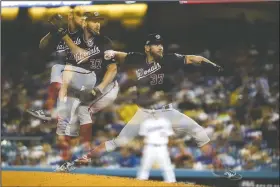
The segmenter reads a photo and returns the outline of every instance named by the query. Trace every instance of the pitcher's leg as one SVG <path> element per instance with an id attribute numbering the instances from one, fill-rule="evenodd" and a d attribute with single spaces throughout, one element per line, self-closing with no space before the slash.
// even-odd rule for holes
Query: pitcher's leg
<path id="1" fill-rule="evenodd" d="M 45 106 L 49 111 L 53 109 L 57 99 L 60 87 L 61 87 L 62 81 L 62 72 L 65 66 L 65 65 L 60 64 L 56 64 L 52 67 L 51 72 L 51 79 L 50 84 L 48 88 L 48 97 L 46 101 Z"/>
<path id="2" fill-rule="evenodd" d="M 192 137 L 196 142 L 199 148 L 211 141 L 207 134 L 205 130 L 205 129 L 192 119 L 184 114 L 174 109 L 171 110 L 167 110 L 161 113 L 163 114 L 160 114 L 164 117 L 165 117 L 171 121 L 173 129 L 176 135 L 188 135 Z"/>
<path id="3" fill-rule="evenodd" d="M 124 127 L 121 131 L 120 133 L 115 139 L 105 142 L 105 146 L 107 151 L 112 151 L 117 147 L 126 145 L 129 141 L 133 140 L 138 134 L 139 133 L 140 125 L 149 115 L 149 114 L 144 112 L 140 109 L 138 109 L 134 116 L 132 118 Z"/>
<path id="4" fill-rule="evenodd" d="M 117 96 L 119 91 L 119 87 L 117 82 L 112 82 L 114 83 L 110 83 L 104 90 L 104 94 L 97 101 L 93 103 L 88 107 L 86 112 L 84 108 L 83 110 L 85 111 L 79 116 L 85 116 L 82 118 L 88 118 L 92 119 L 93 116 L 99 111 L 112 104 L 115 100 Z M 92 133 L 89 133 L 88 131 L 84 131 L 88 127 L 84 127 L 83 123 L 81 123 L 81 132 L 85 132 L 85 134 L 81 134 L 81 136 L 90 136 L 88 135 L 92 136 Z M 82 140 L 86 140 L 86 138 L 85 137 L 81 137 L 84 139 Z M 91 129 L 87 129 L 90 130 L 92 132 L 92 127 Z M 82 107 L 81 108 L 82 110 Z"/>
<path id="5" fill-rule="evenodd" d="M 196 143 L 204 155 L 205 154 L 211 154 L 213 158 L 212 162 L 212 166 L 214 169 L 219 168 L 223 168 L 225 169 L 226 167 L 218 163 L 222 163 L 222 161 L 217 157 L 216 156 L 216 151 L 213 146 L 210 142 L 210 139 L 207 134 L 204 128 L 202 127 L 192 119 L 176 110 L 172 109 L 174 110 L 170 110 L 164 114 L 166 117 L 171 120 L 175 134 L 180 135 L 190 135 L 196 142 Z"/>
<path id="6" fill-rule="evenodd" d="M 70 143 L 71 137 L 77 137 L 79 134 L 79 125 L 77 119 L 76 109 L 79 103 L 75 98 L 67 98 L 67 100 L 65 101 L 59 101 L 58 104 L 58 115 L 57 132 L 56 130 L 57 136 L 57 144 L 60 149 L 65 160 L 70 160 L 72 155 L 70 149 L 71 151 Z"/>
<path id="7" fill-rule="evenodd" d="M 93 149 L 87 154 L 80 158 L 75 161 L 76 165 L 87 164 L 90 162 L 92 157 L 104 152 L 109 152 L 114 150 L 118 147 L 125 145 L 130 141 L 134 139 L 138 134 L 140 126 L 141 121 L 143 121 L 149 114 L 146 113 L 139 109 L 136 113 L 132 118 L 125 126 L 120 133 L 117 138 L 113 139 L 100 144 L 100 145 Z"/>
<path id="8" fill-rule="evenodd" d="M 79 106 L 78 111 L 78 115 L 80 127 L 80 143 L 88 147 L 86 150 L 89 151 L 90 146 L 92 138 L 92 128 L 93 124 L 92 123 L 92 119 L 90 114 L 88 110 L 88 106 Z"/>

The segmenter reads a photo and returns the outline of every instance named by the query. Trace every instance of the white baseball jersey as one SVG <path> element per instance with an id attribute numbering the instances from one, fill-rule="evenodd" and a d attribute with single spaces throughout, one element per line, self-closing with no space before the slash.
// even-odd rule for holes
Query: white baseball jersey
<path id="1" fill-rule="evenodd" d="M 164 181 L 169 182 L 176 182 L 175 174 L 173 170 L 167 146 L 168 142 L 168 137 L 174 134 L 171 123 L 167 118 L 161 117 L 160 118 L 153 116 L 145 119 L 140 125 L 139 135 L 146 136 L 144 140 L 145 144 L 143 151 L 143 155 L 141 161 L 141 165 L 137 174 L 137 178 L 141 180 L 147 180 L 149 177 L 149 172 L 154 162 L 157 162 L 163 172 Z"/>
<path id="2" fill-rule="evenodd" d="M 139 135 L 144 136 L 145 136 L 145 141 L 144 139 L 145 144 L 158 144 L 163 145 L 168 143 L 168 137 L 174 134 L 174 132 L 170 121 L 164 118 L 149 118 L 142 123 L 140 127 Z"/>

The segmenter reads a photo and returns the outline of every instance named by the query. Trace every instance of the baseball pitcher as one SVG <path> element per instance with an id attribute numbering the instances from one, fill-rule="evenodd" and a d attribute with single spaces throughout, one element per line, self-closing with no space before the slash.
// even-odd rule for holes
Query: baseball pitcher
<path id="1" fill-rule="evenodd" d="M 140 93 L 139 90 L 144 86 L 149 86 L 151 92 L 160 91 L 167 93 L 171 91 L 176 84 L 173 79 L 171 79 L 178 69 L 189 66 L 189 64 L 205 62 L 211 64 L 220 71 L 221 67 L 201 56 L 175 54 L 177 53 L 169 54 L 163 54 L 163 42 L 162 37 L 158 34 L 150 34 L 144 45 L 145 54 L 133 52 L 128 53 L 109 50 L 104 55 L 104 59 L 114 59 L 121 64 L 127 65 L 136 68 L 137 83 L 136 81 L 137 98 L 135 101 L 139 107 L 135 114 L 115 139 L 105 142 L 101 144 L 82 157 L 74 161 L 71 165 L 77 165 L 89 163 L 93 155 L 98 155 L 102 152 L 115 150 L 118 146 L 122 146 L 126 144 L 138 135 L 140 125 L 144 120 L 153 116 L 156 118 L 165 118 L 169 120 L 176 135 L 189 135 L 196 141 L 197 145 L 203 149 L 203 146 L 207 144 L 210 140 L 203 127 L 202 127 L 189 117 L 185 115 L 173 108 L 171 103 L 163 106 L 154 105 L 158 102 L 150 99 L 152 95 L 148 92 L 147 94 Z"/>
<path id="2" fill-rule="evenodd" d="M 71 9 L 68 15 L 68 22 L 66 23 L 61 15 L 57 14 L 51 17 L 49 20 L 51 27 L 50 31 L 40 42 L 39 48 L 46 54 L 53 52 L 63 59 L 61 59 L 64 64 L 57 64 L 52 67 L 51 72 L 51 83 L 48 90 L 48 98 L 46 104 L 49 111 L 39 110 L 28 110 L 28 113 L 35 117 L 46 121 L 50 120 L 58 115 L 57 136 L 57 144 L 60 149 L 64 159 L 66 160 L 71 159 L 70 142 L 70 138 L 79 135 L 79 130 L 81 133 L 81 143 L 87 143 L 90 141 L 91 135 L 92 120 L 87 105 L 79 106 L 79 102 L 74 98 L 69 97 L 66 100 L 62 99 L 58 100 L 57 106 L 57 111 L 55 111 L 55 116 L 51 117 L 50 112 L 53 108 L 56 102 L 58 95 L 63 95 L 63 90 L 68 83 L 70 83 L 78 87 L 82 86 L 84 88 L 93 89 L 96 79 L 96 74 L 92 71 L 88 70 L 81 66 L 79 67 L 76 62 L 72 57 L 73 56 L 69 48 L 61 38 L 66 34 L 73 40 L 76 45 L 85 46 L 85 43 L 83 39 L 83 33 L 82 26 L 84 19 L 81 9 Z M 59 28 L 65 28 L 63 29 L 57 29 Z"/>
<path id="3" fill-rule="evenodd" d="M 116 59 L 119 63 L 136 68 L 137 83 L 136 81 L 137 98 L 135 101 L 139 107 L 136 113 L 119 134 L 117 138 L 107 141 L 94 149 L 89 153 L 78 160 L 76 163 L 85 163 L 90 162 L 90 159 L 93 154 L 98 154 L 104 151 L 110 151 L 115 150 L 116 147 L 124 145 L 138 135 L 140 123 L 152 115 L 156 118 L 165 118 L 169 120 L 176 135 L 177 134 L 188 134 L 194 139 L 199 147 L 201 147 L 209 142 L 210 140 L 203 127 L 202 127 L 192 119 L 173 108 L 171 103 L 164 106 L 157 106 L 154 100 L 149 99 L 151 98 L 150 93 L 145 94 L 137 92 L 144 86 L 149 85 L 151 92 L 162 91 L 166 94 L 171 91 L 176 83 L 171 79 L 173 74 L 177 72 L 178 69 L 193 63 L 198 63 L 205 62 L 211 64 L 220 71 L 221 67 L 215 64 L 204 57 L 192 55 L 183 55 L 174 53 L 172 54 L 163 54 L 163 42 L 162 38 L 158 33 L 149 35 L 144 47 L 145 50 L 145 54 L 135 52 L 125 53 L 124 52 L 108 51 L 105 54 L 105 58 L 111 58 Z"/>
<path id="4" fill-rule="evenodd" d="M 53 52 L 55 52 L 56 57 L 60 58 L 60 60 L 64 63 L 60 64 L 55 64 L 51 69 L 50 84 L 48 88 L 48 97 L 45 106 L 47 110 L 40 109 L 38 110 L 30 110 L 32 109 L 27 110 L 28 113 L 37 118 L 43 120 L 48 121 L 52 119 L 52 115 L 53 109 L 56 103 L 58 95 L 62 82 L 62 73 L 65 67 L 65 65 L 70 63 L 67 58 L 68 58 L 67 54 L 69 54 L 70 50 L 69 48 L 61 38 L 63 34 L 67 33 L 72 40 L 78 45 L 82 44 L 81 43 L 82 39 L 81 37 L 83 33 L 82 28 L 82 20 L 83 16 L 80 8 L 76 10 L 71 9 L 68 15 L 68 22 L 67 24 L 68 28 L 62 32 L 60 30 L 58 31 L 51 23 L 51 31 L 45 36 L 41 39 L 39 47 L 42 52 L 42 54 L 47 55 Z M 49 18 L 49 22 L 55 24 L 59 24 L 62 28 L 66 24 L 63 20 L 61 15 L 57 14 Z"/>
<path id="5" fill-rule="evenodd" d="M 78 159 L 73 162 L 69 163 L 69 167 L 65 167 L 65 171 L 69 171 L 75 168 L 74 166 L 89 163 L 94 155 L 100 155 L 100 153 L 106 152 L 114 150 L 118 147 L 126 144 L 138 135 L 140 124 L 144 121 L 152 116 L 156 119 L 159 118 L 164 118 L 169 120 L 175 135 L 181 136 L 188 135 L 193 138 L 202 152 L 207 152 L 209 151 L 214 152 L 213 147 L 206 145 L 210 140 L 203 127 L 202 127 L 192 119 L 172 107 L 171 103 L 163 106 L 159 106 L 157 101 L 151 100 L 151 95 L 149 92 L 145 94 L 138 92 L 142 86 L 150 86 L 150 92 L 161 91 L 167 94 L 172 91 L 176 83 L 172 77 L 176 74 L 177 70 L 186 67 L 186 68 L 191 64 L 200 63 L 204 62 L 211 65 L 219 71 L 222 71 L 222 67 L 201 56 L 191 55 L 183 55 L 175 53 L 171 54 L 163 54 L 163 42 L 162 37 L 158 34 L 150 34 L 144 45 L 145 54 L 132 52 L 128 53 L 109 50 L 104 53 L 104 59 L 114 59 L 120 63 L 126 65 L 136 68 L 137 81 L 135 85 L 137 89 L 137 97 L 136 102 L 139 107 L 137 111 L 130 121 L 126 125 L 115 139 L 105 142 L 93 149 L 87 154 Z M 225 172 L 236 175 L 229 170 Z M 216 166 L 213 161 L 213 166 Z"/>
<path id="6" fill-rule="evenodd" d="M 75 66 L 71 65 L 66 65 L 63 71 L 63 83 L 59 93 L 58 112 L 58 122 L 57 135 L 78 136 L 80 128 L 75 122 L 80 116 L 84 115 L 91 116 L 110 104 L 116 99 L 119 89 L 118 82 L 114 79 L 117 72 L 117 66 L 115 62 L 111 60 L 104 60 L 104 51 L 111 48 L 111 40 L 107 37 L 100 34 L 100 23 L 103 18 L 97 12 L 91 13 L 88 12 L 84 14 L 84 20 L 83 25 L 84 31 L 80 45 L 77 45 L 67 33 L 62 37 L 66 44 L 70 49 L 71 53 L 69 53 L 68 60 L 76 64 Z M 91 92 L 90 98 L 85 99 L 79 96 L 84 92 Z M 84 58 L 84 54 L 88 54 L 87 58 Z M 76 51 L 77 47 L 80 51 Z M 87 131 L 91 131 L 90 127 Z M 64 28 L 57 28 L 58 30 Z"/>

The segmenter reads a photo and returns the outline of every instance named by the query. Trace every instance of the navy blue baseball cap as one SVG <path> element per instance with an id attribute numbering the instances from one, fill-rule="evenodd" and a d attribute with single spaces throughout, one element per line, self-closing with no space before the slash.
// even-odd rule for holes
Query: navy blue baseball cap
<path id="1" fill-rule="evenodd" d="M 99 12 L 95 12 L 97 11 L 93 12 L 85 12 L 83 15 L 85 20 L 91 21 L 94 20 L 104 20 L 104 17 L 100 16 Z"/>
<path id="2" fill-rule="evenodd" d="M 152 34 L 149 34 L 146 41 L 145 45 L 154 45 L 163 44 L 163 40 L 161 35 L 156 33 Z"/>

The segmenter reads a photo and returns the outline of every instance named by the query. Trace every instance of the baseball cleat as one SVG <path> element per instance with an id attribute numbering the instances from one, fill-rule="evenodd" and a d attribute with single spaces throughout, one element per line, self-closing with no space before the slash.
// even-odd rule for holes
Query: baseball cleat
<path id="1" fill-rule="evenodd" d="M 238 180 L 242 179 L 242 175 L 239 174 L 232 170 L 228 169 L 224 170 L 214 170 L 212 173 L 216 176 L 230 179 L 231 180 Z"/>
<path id="2" fill-rule="evenodd" d="M 89 165 L 87 164 L 91 163 L 91 158 L 90 158 L 86 155 L 84 155 L 84 156 L 75 160 L 74 161 L 75 165 Z"/>
<path id="3" fill-rule="evenodd" d="M 54 170 L 57 172 L 69 172 L 75 169 L 76 169 L 74 165 L 75 164 L 70 162 L 66 162 L 60 166 L 59 166 Z"/>
<path id="4" fill-rule="evenodd" d="M 27 110 L 28 113 L 34 117 L 42 120 L 49 121 L 52 119 L 50 113 L 49 115 L 46 111 L 42 110 Z"/>

